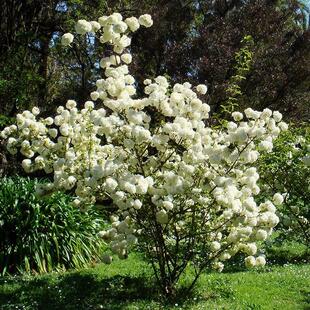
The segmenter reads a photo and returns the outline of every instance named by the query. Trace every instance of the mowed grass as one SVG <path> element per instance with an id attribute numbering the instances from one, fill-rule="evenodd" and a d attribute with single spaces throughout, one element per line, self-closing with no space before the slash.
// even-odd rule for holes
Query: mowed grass
<path id="1" fill-rule="evenodd" d="M 156 289 L 152 280 L 150 268 L 136 255 L 132 254 L 128 260 L 116 261 L 109 265 L 98 265 L 92 268 L 72 272 L 48 274 L 41 276 L 29 276 L 7 277 L 0 279 L 0 309 L 47 309 L 116 309 L 151 309 L 245 309 L 310 309 L 310 265 L 291 265 L 280 267 L 267 267 L 262 270 L 219 274 L 217 273 L 205 274 L 201 278 L 194 293 L 186 299 L 180 297 L 170 303 L 166 302 Z M 190 272 L 182 280 L 183 284 L 190 279 Z"/>

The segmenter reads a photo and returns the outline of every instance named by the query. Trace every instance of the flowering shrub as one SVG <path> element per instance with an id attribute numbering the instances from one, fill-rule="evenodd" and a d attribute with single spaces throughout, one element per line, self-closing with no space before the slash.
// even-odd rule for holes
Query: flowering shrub
<path id="1" fill-rule="evenodd" d="M 193 87 L 189 83 L 170 85 L 165 77 L 159 76 L 153 80 L 145 79 L 145 98 L 136 98 L 135 78 L 129 74 L 128 67 L 132 57 L 126 50 L 130 45 L 129 33 L 136 31 L 140 26 L 149 27 L 154 23 L 148 14 L 123 20 L 121 14 L 115 13 L 109 16 L 100 17 L 98 22 L 77 21 L 76 32 L 83 35 L 88 32 L 98 35 L 100 43 L 112 45 L 114 54 L 101 59 L 100 65 L 105 71 L 105 78 L 96 81 L 97 89 L 90 94 L 92 101 L 87 101 L 81 110 L 77 109 L 75 100 L 68 100 L 65 107 L 58 107 L 56 118 L 39 118 L 40 109 L 34 108 L 17 116 L 17 124 L 5 128 L 0 135 L 8 141 L 7 148 L 13 154 L 19 150 L 26 157 L 21 164 L 28 173 L 42 168 L 47 173 L 54 173 L 53 182 L 37 189 L 37 193 L 44 194 L 54 190 L 74 190 L 78 198 L 73 202 L 78 206 L 109 198 L 117 208 L 116 214 L 111 216 L 112 228 L 99 234 L 110 244 L 112 252 L 122 258 L 126 257 L 130 247 L 136 246 L 147 255 L 151 262 L 158 281 L 165 295 L 173 294 L 178 279 L 190 262 L 196 270 L 191 289 L 202 271 L 211 266 L 218 271 L 222 270 L 226 261 L 241 250 L 248 255 L 244 262 L 250 267 L 265 265 L 264 256 L 254 257 L 257 253 L 257 241 L 266 240 L 279 220 L 275 213 L 275 205 L 282 204 L 282 195 L 275 194 L 273 201 L 267 200 L 257 206 L 254 197 L 260 190 L 257 184 L 259 175 L 253 166 L 261 152 L 272 150 L 273 140 L 287 125 L 281 121 L 281 114 L 267 109 L 260 113 L 249 108 L 243 112 L 232 112 L 232 120 L 220 129 L 212 129 L 206 125 L 210 108 L 198 98 L 208 90 L 204 84 Z M 66 33 L 62 40 L 65 45 L 70 45 L 74 37 Z M 110 263 L 113 257 L 105 255 L 105 262 Z M 94 101 L 99 101 L 96 109 Z"/>

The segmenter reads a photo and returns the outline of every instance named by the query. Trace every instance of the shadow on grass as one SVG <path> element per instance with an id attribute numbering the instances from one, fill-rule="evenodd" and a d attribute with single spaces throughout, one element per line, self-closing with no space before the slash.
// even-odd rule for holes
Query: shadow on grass
<path id="1" fill-rule="evenodd" d="M 136 301 L 143 300 L 146 302 L 158 298 L 158 293 L 154 287 L 154 283 L 144 277 L 133 277 L 117 275 L 109 278 L 100 279 L 94 274 L 88 274 L 73 273 L 59 276 L 57 280 L 52 281 L 47 278 L 37 278 L 29 281 L 17 279 L 6 280 L 6 284 L 9 284 L 9 289 L 5 289 L 3 285 L 3 279 L 0 283 L 0 309 L 6 310 L 9 309 L 29 309 L 33 310 L 38 309 L 50 310 L 61 309 L 107 309 L 116 310 L 123 309 L 126 304 Z"/>
<path id="2" fill-rule="evenodd" d="M 176 303 L 184 309 L 191 309 L 193 305 L 201 301 L 227 299 L 234 298 L 235 293 L 227 279 L 204 279 L 202 286 L 202 291 L 198 289 L 188 294 L 186 289 L 191 278 L 189 277 L 182 280 L 174 298 L 167 300 L 159 291 L 149 272 L 144 272 L 141 268 L 136 268 L 137 274 L 133 275 L 126 274 L 116 275 L 110 275 L 96 269 L 92 270 L 71 272 L 63 274 L 52 274 L 44 276 L 32 277 L 25 277 L 21 276 L 0 278 L 0 310 L 20 309 L 27 310 L 69 310 L 73 309 L 86 310 L 100 309 L 113 310 L 127 309 L 131 305 L 139 309 L 166 309 L 175 308 Z M 208 290 L 204 287 L 207 286 Z"/>
<path id="3" fill-rule="evenodd" d="M 172 300 L 166 300 L 156 287 L 156 284 L 146 276 L 136 276 L 118 275 L 107 277 L 102 279 L 94 273 L 86 273 L 75 272 L 56 276 L 46 276 L 29 279 L 20 277 L 0 279 L 0 310 L 20 309 L 43 310 L 71 310 L 75 309 L 84 310 L 100 309 L 113 310 L 127 309 L 127 306 L 136 303 L 137 309 L 152 309 L 152 305 L 159 304 L 165 309 L 174 308 L 175 303 L 187 309 L 191 309 L 191 306 L 201 300 L 224 298 L 231 298 L 232 292 L 221 282 L 215 281 L 210 287 L 211 291 L 205 296 L 191 292 L 189 295 L 185 294 L 186 288 L 181 286 L 177 291 L 177 295 Z"/>

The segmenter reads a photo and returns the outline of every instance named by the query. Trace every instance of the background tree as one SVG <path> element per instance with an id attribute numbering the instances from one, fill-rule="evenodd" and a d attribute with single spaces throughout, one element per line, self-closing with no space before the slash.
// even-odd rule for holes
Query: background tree
<path id="1" fill-rule="evenodd" d="M 296 0 L 283 1 L 255 0 L 253 1 L 198 1 L 198 5 L 193 33 L 182 42 L 174 44 L 170 50 L 170 60 L 167 64 L 167 71 L 172 72 L 174 79 L 178 79 L 182 76 L 189 75 L 195 80 L 202 82 L 207 81 L 209 86 L 209 103 L 216 111 L 226 98 L 227 83 L 234 74 L 235 54 L 241 47 L 241 42 L 245 35 L 251 35 L 254 41 L 252 69 L 242 84 L 243 96 L 239 99 L 242 107 L 249 103 L 258 110 L 267 107 L 281 110 L 287 118 L 309 118 L 309 75 L 309 68 L 310 34 L 308 26 L 305 22 L 308 12 L 304 4 Z M 184 62 L 185 55 L 190 55 Z"/>
<path id="2" fill-rule="evenodd" d="M 1 17 L 0 62 L 2 69 L 0 76 L 0 114 L 13 116 L 27 106 L 37 105 L 50 111 L 70 97 L 82 102 L 86 100 L 87 96 L 100 72 L 97 61 L 104 51 L 95 52 L 96 41 L 93 37 L 79 43 L 72 51 L 60 49 L 58 43 L 65 29 L 73 29 L 74 20 L 85 18 L 96 19 L 99 11 L 102 16 L 119 10 L 125 17 L 145 13 L 152 14 L 156 27 L 149 32 L 143 31 L 133 37 L 131 51 L 136 60 L 132 68 L 139 82 L 142 76 L 168 75 L 175 81 L 180 81 L 185 77 L 195 82 L 207 82 L 209 87 L 208 102 L 216 112 L 227 97 L 226 89 L 232 76 L 236 74 L 234 67 L 236 63 L 235 56 L 242 46 L 241 39 L 250 34 L 254 39 L 253 64 L 246 80 L 241 83 L 243 94 L 240 99 L 242 106 L 250 104 L 256 108 L 261 109 L 267 106 L 284 112 L 287 118 L 309 118 L 309 49 L 310 43 L 308 7 L 302 1 L 294 0 L 214 0 L 169 0 L 142 1 L 132 0 L 123 1 L 107 0 L 86 1 L 80 0 L 58 1 L 57 0 L 41 1 L 36 0 L 26 1 L 6 0 L 1 3 Z"/>
<path id="3" fill-rule="evenodd" d="M 70 55 L 58 49 L 57 43 L 64 28 L 73 27 L 73 20 L 87 15 L 91 17 L 99 11 L 104 11 L 105 1 L 93 1 L 89 2 L 76 0 L 70 1 L 60 1 L 56 0 L 40 1 L 36 0 L 24 1 L 6 0 L 1 3 L 1 30 L 2 34 L 0 42 L 0 62 L 3 69 L 0 74 L 0 113 L 13 116 L 16 112 L 28 107 L 37 105 L 44 109 L 62 101 L 59 97 L 63 98 L 62 92 L 69 92 L 74 89 L 74 95 L 84 97 L 87 81 L 90 77 L 89 73 L 93 68 L 93 63 L 85 55 L 86 42 L 79 46 L 81 52 Z M 68 67 L 76 73 L 70 83 L 66 83 L 66 71 Z M 55 61 L 61 56 L 59 61 Z"/>

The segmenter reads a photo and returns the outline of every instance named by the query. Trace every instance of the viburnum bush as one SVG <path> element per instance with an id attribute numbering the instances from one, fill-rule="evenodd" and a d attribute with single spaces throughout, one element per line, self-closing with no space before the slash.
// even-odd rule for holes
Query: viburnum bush
<path id="1" fill-rule="evenodd" d="M 43 195 L 55 190 L 74 190 L 78 198 L 73 202 L 79 207 L 109 198 L 118 211 L 111 217 L 111 228 L 99 234 L 110 244 L 111 251 L 124 259 L 131 247 L 135 247 L 149 258 L 163 293 L 174 295 L 177 282 L 188 265 L 192 265 L 195 275 L 188 290 L 192 289 L 200 274 L 210 266 L 220 272 L 231 257 L 241 251 L 246 254 L 245 263 L 249 267 L 265 265 L 265 258 L 257 254 L 257 243 L 267 238 L 279 221 L 275 206 L 283 202 L 282 194 L 276 193 L 273 198 L 257 205 L 254 198 L 260 191 L 257 182 L 259 176 L 254 165 L 261 152 L 271 152 L 273 145 L 272 141 L 288 126 L 281 120 L 281 114 L 267 109 L 260 113 L 249 108 L 243 112 L 233 112 L 229 121 L 219 129 L 208 127 L 209 107 L 198 98 L 207 92 L 206 84 L 194 87 L 189 83 L 170 85 L 165 77 L 159 76 L 153 80 L 145 79 L 144 98 L 137 98 L 135 79 L 127 70 L 133 56 L 128 52 L 131 41 L 129 34 L 136 31 L 141 26 L 150 27 L 153 22 L 150 14 L 124 19 L 120 14 L 116 13 L 91 22 L 79 20 L 76 25 L 76 32 L 81 35 L 88 33 L 98 36 L 101 43 L 109 45 L 114 54 L 100 59 L 100 66 L 104 69 L 105 77 L 96 82 L 97 89 L 89 95 L 93 101 L 86 101 L 83 109 L 78 109 L 75 101 L 68 100 L 65 107 L 60 106 L 55 117 L 39 118 L 39 108 L 34 108 L 17 115 L 17 124 L 5 128 L 0 135 L 7 140 L 7 149 L 14 154 L 19 150 L 25 156 L 22 165 L 26 172 L 32 172 L 38 169 L 54 174 L 53 182 L 37 188 L 37 192 Z M 75 37 L 69 33 L 62 36 L 62 43 L 69 46 Z M 107 264 L 113 260 L 108 254 L 104 257 Z"/>

